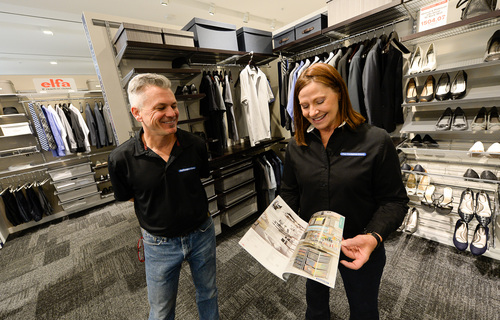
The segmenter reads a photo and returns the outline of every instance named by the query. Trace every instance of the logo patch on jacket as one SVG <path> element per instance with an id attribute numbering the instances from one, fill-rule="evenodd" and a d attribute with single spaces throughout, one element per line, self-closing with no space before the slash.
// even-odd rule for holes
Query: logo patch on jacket
<path id="1" fill-rule="evenodd" d="M 180 173 L 188 171 L 194 170 L 197 168 L 195 167 L 190 167 L 186 168 L 180 169 L 177 171 Z"/>

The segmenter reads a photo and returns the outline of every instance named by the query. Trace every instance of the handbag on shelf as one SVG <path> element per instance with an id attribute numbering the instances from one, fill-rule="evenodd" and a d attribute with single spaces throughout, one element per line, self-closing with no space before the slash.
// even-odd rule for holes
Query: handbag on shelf
<path id="1" fill-rule="evenodd" d="M 494 11 L 495 11 L 497 0 L 459 0 L 456 6 L 456 8 L 466 5 L 462 10 L 461 19 L 464 20 Z"/>

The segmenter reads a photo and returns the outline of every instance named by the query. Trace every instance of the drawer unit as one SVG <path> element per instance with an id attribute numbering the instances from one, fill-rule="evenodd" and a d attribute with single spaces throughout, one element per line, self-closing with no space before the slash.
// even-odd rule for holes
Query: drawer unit
<path id="1" fill-rule="evenodd" d="M 208 209 L 211 215 L 212 215 L 218 211 L 217 202 L 217 196 L 213 196 L 209 198 L 208 199 Z"/>
<path id="2" fill-rule="evenodd" d="M 272 33 L 267 31 L 250 28 L 246 27 L 242 27 L 236 31 L 239 51 L 259 53 L 266 54 L 272 54 Z"/>
<path id="3" fill-rule="evenodd" d="M 78 188 L 85 185 L 88 185 L 95 182 L 94 173 L 90 172 L 91 173 L 86 173 L 82 175 L 73 177 L 69 179 L 57 181 L 58 182 L 53 182 L 53 184 L 57 192 L 62 192 L 72 190 L 76 188 Z"/>
<path id="4" fill-rule="evenodd" d="M 202 183 L 205 189 L 206 195 L 207 193 L 207 198 L 210 198 L 215 195 L 215 189 L 214 180 L 212 179 L 210 179 L 203 182 Z"/>
<path id="5" fill-rule="evenodd" d="M 81 164 L 48 171 L 49 174 L 54 182 L 62 180 L 70 179 L 70 178 L 79 176 L 92 171 L 91 168 L 91 164 L 89 163 L 83 163 L 85 164 Z"/>
<path id="6" fill-rule="evenodd" d="M 256 192 L 255 183 L 255 178 L 249 181 L 251 182 L 246 182 L 243 184 L 230 189 L 219 194 L 217 201 L 218 205 L 223 207 L 225 206 L 229 206 L 237 201 L 250 195 Z"/>
<path id="7" fill-rule="evenodd" d="M 214 222 L 215 234 L 216 235 L 218 235 L 222 233 L 221 220 L 221 216 L 219 215 L 215 215 L 217 216 L 212 216 Z"/>
<path id="8" fill-rule="evenodd" d="M 168 29 L 162 28 L 163 44 L 172 45 L 185 46 L 190 47 L 194 47 L 194 33 L 189 31 L 178 30 Z"/>
<path id="9" fill-rule="evenodd" d="M 327 15 L 319 14 L 295 26 L 295 39 L 298 40 L 309 35 L 317 32 L 322 30 L 322 29 L 327 27 Z"/>
<path id="10" fill-rule="evenodd" d="M 290 28 L 274 36 L 273 37 L 273 41 L 274 49 L 276 49 L 287 44 L 292 42 L 295 41 L 295 30 L 294 28 Z"/>
<path id="11" fill-rule="evenodd" d="M 80 197 L 67 201 L 62 202 L 64 201 L 59 202 L 59 203 L 63 209 L 64 210 L 68 212 L 73 212 L 81 210 L 90 207 L 94 205 L 101 200 L 100 194 L 101 193 L 97 192 L 84 196 L 86 197 Z"/>
<path id="12" fill-rule="evenodd" d="M 223 209 L 221 220 L 224 224 L 230 227 L 234 226 L 234 225 L 258 211 L 257 203 L 257 199 L 256 192 L 248 197 L 240 200 L 232 205 Z"/>
<path id="13" fill-rule="evenodd" d="M 62 192 L 56 192 L 53 194 L 58 195 L 60 202 L 64 202 L 72 200 L 98 192 L 97 184 L 94 181 L 93 183 L 85 186 L 78 187 L 68 191 Z"/>
<path id="14" fill-rule="evenodd" d="M 185 31 L 190 31 L 194 33 L 194 41 L 196 47 L 224 50 L 238 51 L 238 47 L 236 33 L 236 25 L 217 22 L 198 18 L 194 18 L 186 25 L 181 29 Z"/>
<path id="15" fill-rule="evenodd" d="M 155 27 L 137 24 L 127 23 L 122 23 L 117 31 L 113 40 L 117 52 L 120 52 L 126 45 L 127 41 L 133 41 L 150 43 L 163 44 L 162 33 L 162 29 L 158 27 Z"/>
<path id="16" fill-rule="evenodd" d="M 229 189 L 246 182 L 250 180 L 254 177 L 253 166 L 251 163 L 250 166 L 244 167 L 237 170 L 231 173 L 222 176 L 215 181 L 215 189 L 219 192 L 223 192 Z"/>

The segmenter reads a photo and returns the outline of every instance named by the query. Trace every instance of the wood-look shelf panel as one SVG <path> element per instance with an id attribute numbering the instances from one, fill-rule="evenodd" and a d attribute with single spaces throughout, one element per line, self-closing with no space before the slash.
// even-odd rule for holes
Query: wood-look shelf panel
<path id="1" fill-rule="evenodd" d="M 195 94 L 179 95 L 175 95 L 177 101 L 195 101 L 203 99 L 206 95 L 207 94 L 202 93 L 200 94 Z"/>
<path id="2" fill-rule="evenodd" d="M 154 73 L 161 74 L 165 76 L 170 80 L 177 81 L 189 81 L 196 77 L 197 75 L 201 74 L 201 69 L 195 68 L 177 68 L 179 69 L 173 68 L 134 68 L 122 79 L 121 84 L 122 82 L 122 87 L 126 87 L 131 78 L 137 74 L 146 73 Z"/>
<path id="3" fill-rule="evenodd" d="M 180 125 L 185 124 L 196 123 L 206 121 L 210 119 L 206 117 L 198 117 L 200 118 L 195 118 L 183 120 L 179 120 L 178 123 Z"/>
<path id="4" fill-rule="evenodd" d="M 201 64 L 243 64 L 248 63 L 251 57 L 250 53 L 244 52 L 192 47 L 169 45 L 132 41 L 128 41 L 122 50 L 117 54 L 116 59 L 118 63 L 123 59 L 161 60 L 170 61 L 180 57 L 184 57 L 189 59 L 192 65 Z M 253 60 L 257 65 L 266 64 L 278 57 L 273 55 L 253 53 Z"/>

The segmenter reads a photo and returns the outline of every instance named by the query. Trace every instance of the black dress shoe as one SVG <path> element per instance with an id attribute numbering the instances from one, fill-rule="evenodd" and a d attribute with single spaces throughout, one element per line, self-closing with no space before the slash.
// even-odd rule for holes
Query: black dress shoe
<path id="1" fill-rule="evenodd" d="M 436 99 L 441 101 L 446 100 L 450 98 L 450 78 L 448 73 L 443 73 L 445 74 L 442 74 L 437 83 L 435 93 L 435 97 Z"/>
<path id="2" fill-rule="evenodd" d="M 177 88 L 175 92 L 175 95 L 185 95 L 189 94 L 189 90 L 187 86 L 177 86 Z"/>
<path id="3" fill-rule="evenodd" d="M 437 131 L 443 131 L 450 130 L 453 116 L 453 112 L 449 106 L 443 113 L 438 120 L 435 126 Z"/>
<path id="4" fill-rule="evenodd" d="M 419 99 L 420 102 L 428 102 L 433 100 L 434 98 L 434 94 L 435 80 L 433 76 L 429 75 L 426 80 Z"/>
<path id="5" fill-rule="evenodd" d="M 411 138 L 411 143 L 415 145 L 421 145 L 422 141 L 422 139 L 420 135 L 421 134 L 417 134 L 412 140 Z"/>
<path id="6" fill-rule="evenodd" d="M 423 144 L 430 146 L 438 146 L 438 143 L 432 138 L 427 134 L 426 134 L 423 139 Z"/>
<path id="7" fill-rule="evenodd" d="M 463 131 L 468 129 L 468 124 L 466 116 L 463 110 L 459 107 L 457 107 L 454 112 L 453 117 L 451 128 L 456 131 Z"/>
<path id="8" fill-rule="evenodd" d="M 415 78 L 411 78 L 408 83 L 407 85 L 406 92 L 406 102 L 409 103 L 414 103 L 418 102 L 417 93 L 417 87 L 416 83 Z"/>
<path id="9" fill-rule="evenodd" d="M 452 99 L 459 99 L 464 97 L 466 93 L 467 85 L 467 75 L 465 71 L 462 70 L 457 73 L 452 82 L 451 87 L 451 91 L 450 89 Z"/>
<path id="10" fill-rule="evenodd" d="M 419 164 L 417 164 L 413 169 L 413 171 L 425 173 L 427 171 Z"/>
<path id="11" fill-rule="evenodd" d="M 197 88 L 196 88 L 195 84 L 191 84 L 189 87 L 190 94 L 198 94 Z"/>
<path id="12" fill-rule="evenodd" d="M 488 61 L 499 60 L 500 58 L 500 30 L 497 30 L 488 41 L 487 48 L 485 55 L 484 61 Z"/>
<path id="13" fill-rule="evenodd" d="M 412 169 L 412 168 L 409 164 L 405 163 L 401 166 L 401 170 L 407 171 L 411 171 Z"/>
<path id="14" fill-rule="evenodd" d="M 478 176 L 477 172 L 470 168 L 464 173 L 463 177 L 470 178 L 479 179 L 479 174 Z"/>
<path id="15" fill-rule="evenodd" d="M 497 176 L 491 171 L 489 170 L 485 170 L 481 173 L 480 178 L 484 180 L 489 180 L 496 181 L 498 180 Z"/>

